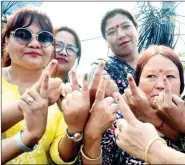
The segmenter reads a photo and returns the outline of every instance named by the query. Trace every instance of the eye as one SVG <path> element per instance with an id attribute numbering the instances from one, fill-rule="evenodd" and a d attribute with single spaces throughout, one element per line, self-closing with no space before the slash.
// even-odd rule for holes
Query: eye
<path id="1" fill-rule="evenodd" d="M 173 75 L 167 75 L 166 77 L 170 79 L 171 78 L 175 78 L 175 76 Z"/>
<path id="2" fill-rule="evenodd" d="M 109 31 L 107 35 L 109 36 L 110 35 L 114 35 L 116 31 L 112 31 L 114 30 L 110 31 Z"/>
<path id="3" fill-rule="evenodd" d="M 147 78 L 155 78 L 157 76 L 153 75 L 147 75 Z"/>
<path id="4" fill-rule="evenodd" d="M 125 25 L 121 27 L 124 29 L 127 29 L 131 26 L 129 25 Z"/>

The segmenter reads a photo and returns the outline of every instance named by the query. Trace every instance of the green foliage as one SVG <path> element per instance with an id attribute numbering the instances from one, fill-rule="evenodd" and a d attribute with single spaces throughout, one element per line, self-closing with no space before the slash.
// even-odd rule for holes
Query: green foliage
<path id="1" fill-rule="evenodd" d="M 140 26 L 139 35 L 140 33 L 138 44 L 138 51 L 141 52 L 143 48 L 144 49 L 148 48 L 149 46 L 154 44 L 157 45 L 164 45 L 174 49 L 175 46 L 177 41 L 176 41 L 174 45 L 175 20 L 174 22 L 175 15 L 174 8 L 173 9 L 167 8 L 158 8 L 153 6 L 152 7 L 151 2 L 146 1 L 148 2 L 141 2 L 142 6 L 141 4 L 139 7 L 139 12 L 134 15 L 135 18 L 137 22 L 141 23 Z M 138 6 L 139 4 L 140 2 L 138 2 Z"/>

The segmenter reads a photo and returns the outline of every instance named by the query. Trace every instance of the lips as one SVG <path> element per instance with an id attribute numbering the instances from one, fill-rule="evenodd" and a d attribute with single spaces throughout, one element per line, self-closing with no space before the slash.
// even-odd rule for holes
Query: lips
<path id="1" fill-rule="evenodd" d="M 65 58 L 61 57 L 57 57 L 56 60 L 62 63 L 68 63 L 68 62 Z"/>
<path id="2" fill-rule="evenodd" d="M 41 54 L 37 52 L 33 51 L 32 52 L 28 52 L 25 54 L 31 55 L 29 56 L 36 57 L 41 56 Z"/>
<path id="3" fill-rule="evenodd" d="M 124 41 L 120 43 L 119 46 L 123 46 L 129 43 L 131 41 Z"/>

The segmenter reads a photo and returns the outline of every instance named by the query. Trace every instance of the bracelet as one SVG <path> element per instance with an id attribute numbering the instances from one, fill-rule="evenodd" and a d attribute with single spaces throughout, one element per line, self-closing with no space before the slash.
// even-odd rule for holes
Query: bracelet
<path id="1" fill-rule="evenodd" d="M 145 162 L 148 164 L 150 164 L 148 160 L 148 152 L 151 146 L 155 141 L 160 140 L 161 140 L 163 144 L 167 145 L 166 141 L 160 137 L 155 137 L 157 138 L 152 139 L 148 144 L 145 150 Z"/>
<path id="2" fill-rule="evenodd" d="M 161 125 L 158 127 L 155 128 L 159 131 L 161 131 L 163 129 L 166 124 L 164 121 L 163 121 Z"/>
<path id="3" fill-rule="evenodd" d="M 24 144 L 21 137 L 21 133 L 23 132 L 21 129 L 21 131 L 17 133 L 15 138 L 16 140 L 16 142 L 19 148 L 24 152 L 29 152 L 33 151 L 36 147 L 38 145 L 35 145 L 31 148 L 29 148 L 26 146 Z"/>
<path id="4" fill-rule="evenodd" d="M 81 154 L 88 160 L 93 161 L 98 160 L 102 155 L 102 150 L 100 146 L 100 148 L 101 152 L 99 156 L 96 158 L 89 158 L 88 155 L 87 157 L 83 151 L 84 144 L 82 144 L 80 150 Z"/>

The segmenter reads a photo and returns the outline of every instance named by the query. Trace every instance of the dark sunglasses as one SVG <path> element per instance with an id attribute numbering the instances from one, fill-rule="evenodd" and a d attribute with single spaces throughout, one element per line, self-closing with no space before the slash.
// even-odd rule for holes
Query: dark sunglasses
<path id="1" fill-rule="evenodd" d="M 65 49 L 68 55 L 76 56 L 77 55 L 79 50 L 76 46 L 68 44 L 66 44 L 61 41 L 55 41 L 54 43 L 55 47 L 55 51 L 57 52 L 61 52 L 65 47 Z"/>
<path id="2" fill-rule="evenodd" d="M 13 35 L 15 39 L 15 40 L 19 42 L 19 44 L 24 45 L 25 45 L 31 42 L 33 38 L 33 33 L 29 30 L 25 28 L 18 28 L 14 31 L 11 31 L 11 32 Z M 36 34 L 36 36 L 37 41 L 38 41 L 42 47 L 46 47 L 50 46 L 53 42 L 54 38 L 52 33 L 47 31 L 42 31 Z"/>

